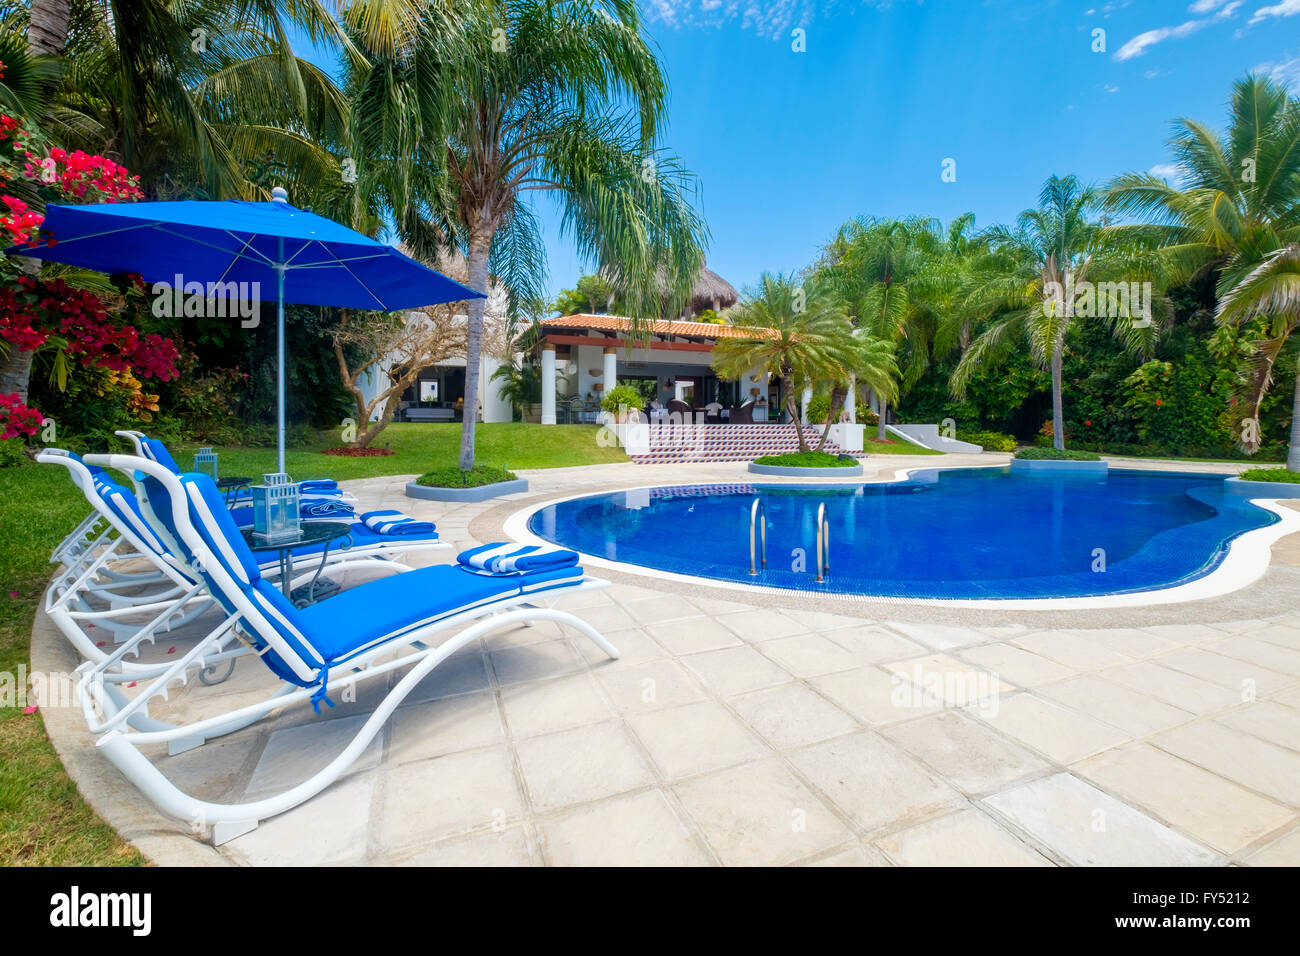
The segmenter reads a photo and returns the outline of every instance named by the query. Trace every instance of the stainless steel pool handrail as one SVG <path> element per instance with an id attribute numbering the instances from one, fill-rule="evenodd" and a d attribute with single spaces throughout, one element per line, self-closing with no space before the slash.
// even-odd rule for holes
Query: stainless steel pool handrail
<path id="1" fill-rule="evenodd" d="M 816 520 L 817 524 L 816 550 L 817 572 L 816 583 L 824 583 L 829 569 L 829 525 L 826 515 L 826 506 L 823 501 L 818 507 Z"/>
<path id="2" fill-rule="evenodd" d="M 767 565 L 766 554 L 766 526 L 767 522 L 765 505 L 760 497 L 756 497 L 753 501 L 750 511 L 749 536 L 750 562 L 749 575 L 757 575 L 760 557 L 756 550 L 756 527 L 758 532 L 758 539 L 761 543 L 761 567 L 765 570 Z"/>

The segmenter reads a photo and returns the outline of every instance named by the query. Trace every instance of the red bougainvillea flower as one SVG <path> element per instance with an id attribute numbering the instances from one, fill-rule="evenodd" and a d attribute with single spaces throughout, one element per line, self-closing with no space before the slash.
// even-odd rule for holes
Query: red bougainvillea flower
<path id="1" fill-rule="evenodd" d="M 1157 398 L 1156 400 L 1155 398 L 1155 405 L 1161 407 L 1162 403 L 1161 399 Z"/>
<path id="2" fill-rule="evenodd" d="M 1085 426 L 1091 427 L 1093 425 L 1092 424 L 1091 420 L 1086 420 L 1085 422 Z"/>
<path id="3" fill-rule="evenodd" d="M 44 418 L 40 412 L 23 404 L 16 393 L 0 394 L 0 439 L 7 439 L 21 436 L 28 437 L 35 435 L 40 428 Z"/>

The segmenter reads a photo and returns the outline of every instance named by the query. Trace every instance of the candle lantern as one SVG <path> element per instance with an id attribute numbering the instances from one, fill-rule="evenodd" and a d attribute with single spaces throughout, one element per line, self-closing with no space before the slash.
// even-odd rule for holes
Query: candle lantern
<path id="1" fill-rule="evenodd" d="M 300 485 L 291 481 L 287 473 L 265 474 L 263 484 L 252 486 L 251 491 L 254 511 L 253 518 L 253 534 L 261 540 L 272 543 L 295 539 L 300 533 Z"/>
<path id="2" fill-rule="evenodd" d="M 214 453 L 211 447 L 202 447 L 193 455 L 193 471 L 207 475 L 215 482 L 218 478 L 218 455 Z"/>

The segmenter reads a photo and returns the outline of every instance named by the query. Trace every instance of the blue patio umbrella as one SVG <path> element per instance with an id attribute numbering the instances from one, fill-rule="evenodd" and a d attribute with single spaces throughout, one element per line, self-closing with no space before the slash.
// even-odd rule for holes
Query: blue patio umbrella
<path id="1" fill-rule="evenodd" d="M 283 189 L 275 188 L 272 202 L 218 201 L 182 201 L 48 206 L 42 230 L 55 240 L 54 246 L 12 246 L 4 252 L 110 273 L 138 273 L 149 283 L 199 283 L 212 294 L 208 284 L 219 283 L 218 297 L 234 297 L 232 284 L 247 284 L 243 288 L 275 288 L 277 305 L 277 387 L 278 469 L 285 471 L 284 303 L 390 311 L 485 297 L 481 294 L 421 264 L 393 248 L 331 220 L 291 206 Z"/>

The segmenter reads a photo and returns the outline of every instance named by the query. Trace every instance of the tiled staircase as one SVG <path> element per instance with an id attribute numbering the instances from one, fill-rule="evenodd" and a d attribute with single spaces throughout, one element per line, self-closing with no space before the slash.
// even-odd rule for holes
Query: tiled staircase
<path id="1" fill-rule="evenodd" d="M 677 424 L 650 425 L 650 449 L 648 454 L 630 455 L 632 461 L 641 464 L 704 462 L 750 461 L 760 456 L 798 452 L 798 441 L 793 425 L 773 423 L 746 425 L 708 424 L 689 425 Z M 816 448 L 821 436 L 820 428 L 803 426 L 806 441 L 810 448 Z M 844 452 L 829 440 L 823 450 L 836 455 Z"/>

